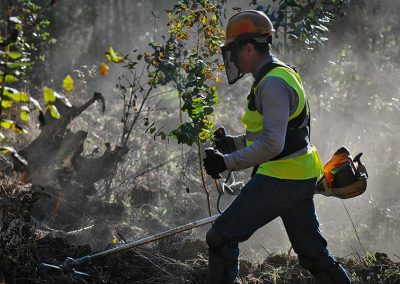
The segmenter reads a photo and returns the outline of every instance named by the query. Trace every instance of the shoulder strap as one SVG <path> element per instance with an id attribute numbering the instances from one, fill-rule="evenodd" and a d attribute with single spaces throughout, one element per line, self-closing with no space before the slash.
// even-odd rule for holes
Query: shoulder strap
<path id="1" fill-rule="evenodd" d="M 264 65 L 261 69 L 254 81 L 252 88 L 253 88 L 258 85 L 265 75 L 271 71 L 273 69 L 277 67 L 281 67 L 292 68 L 282 62 L 276 60 L 274 61 L 273 61 Z M 295 70 L 294 68 L 293 70 Z"/>

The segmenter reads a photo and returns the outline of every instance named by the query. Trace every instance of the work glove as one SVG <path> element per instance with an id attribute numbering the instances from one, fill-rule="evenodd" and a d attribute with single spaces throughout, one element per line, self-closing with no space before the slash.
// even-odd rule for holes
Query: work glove
<path id="1" fill-rule="evenodd" d="M 226 166 L 224 161 L 224 157 L 222 153 L 217 150 L 213 148 L 205 148 L 206 156 L 203 160 L 203 163 L 206 170 L 206 173 L 211 176 L 215 179 L 219 179 L 221 176 L 218 174 L 226 170 Z"/>
<path id="2" fill-rule="evenodd" d="M 224 137 L 213 136 L 212 141 L 214 142 L 215 146 L 215 148 L 224 154 L 228 154 L 236 151 L 237 149 L 235 145 L 234 139 L 233 136 L 229 135 L 225 135 Z"/>

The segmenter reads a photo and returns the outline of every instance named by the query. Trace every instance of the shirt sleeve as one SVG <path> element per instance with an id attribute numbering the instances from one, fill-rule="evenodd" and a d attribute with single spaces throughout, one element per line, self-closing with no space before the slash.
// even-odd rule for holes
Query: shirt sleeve
<path id="1" fill-rule="evenodd" d="M 228 170 L 240 170 L 261 164 L 268 161 L 282 152 L 284 145 L 290 109 L 290 86 L 286 84 L 283 80 L 277 77 L 267 77 L 258 90 L 256 96 L 260 96 L 263 113 L 263 130 L 252 145 L 243 148 L 231 154 L 224 155 L 224 160 Z"/>

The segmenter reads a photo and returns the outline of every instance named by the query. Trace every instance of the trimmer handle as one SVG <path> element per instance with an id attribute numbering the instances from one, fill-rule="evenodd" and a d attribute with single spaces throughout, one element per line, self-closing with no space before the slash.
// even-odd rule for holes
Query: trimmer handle
<path id="1" fill-rule="evenodd" d="M 361 151 L 359 154 L 357 154 L 353 160 L 353 162 L 358 162 L 356 163 L 362 164 L 361 160 L 360 159 L 363 154 Z"/>
<path id="2" fill-rule="evenodd" d="M 214 153 L 215 149 L 211 149 L 207 148 L 209 149 L 205 149 L 205 152 L 207 156 L 213 153 Z M 213 179 L 215 179 L 217 180 L 223 177 L 219 174 L 215 174 L 217 175 L 211 175 Z"/>
<path id="3" fill-rule="evenodd" d="M 358 164 L 358 171 L 360 175 L 366 177 L 364 178 L 368 178 L 368 174 L 365 166 L 361 161 L 360 159 L 363 154 L 362 152 L 358 154 L 357 154 L 353 160 L 353 162 L 357 162 Z"/>

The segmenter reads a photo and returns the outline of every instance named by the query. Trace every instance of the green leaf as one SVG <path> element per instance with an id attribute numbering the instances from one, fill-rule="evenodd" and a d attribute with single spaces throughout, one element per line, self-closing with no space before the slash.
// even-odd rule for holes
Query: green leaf
<path id="1" fill-rule="evenodd" d="M 60 119 L 61 116 L 59 112 L 58 111 L 58 110 L 55 105 L 48 105 L 50 112 L 51 116 L 56 119 Z"/>
<path id="2" fill-rule="evenodd" d="M 8 129 L 12 128 L 12 127 L 14 124 L 14 122 L 10 120 L 2 119 L 0 122 L 0 126 L 6 129 Z"/>
<path id="3" fill-rule="evenodd" d="M 57 99 L 61 100 L 67 107 L 72 107 L 72 105 L 66 96 L 60 94 L 56 92 L 54 92 L 54 94 L 56 98 Z"/>
<path id="4" fill-rule="evenodd" d="M 108 53 L 109 51 L 109 54 L 112 59 L 115 58 L 116 58 L 116 56 L 115 52 L 112 47 L 110 47 Z"/>
<path id="5" fill-rule="evenodd" d="M 13 51 L 11 51 L 7 53 L 10 58 L 14 60 L 20 59 L 23 55 L 22 53 Z"/>
<path id="6" fill-rule="evenodd" d="M 110 47 L 108 52 L 106 54 L 106 58 L 110 61 L 114 62 L 115 63 L 120 63 L 124 61 L 124 58 L 120 56 L 118 56 L 115 52 L 112 47 Z"/>
<path id="7" fill-rule="evenodd" d="M 2 119 L 0 122 L 0 126 L 4 128 L 4 129 L 8 129 L 13 130 L 21 134 L 27 133 L 27 131 L 25 130 L 13 121 L 12 120 Z"/>
<path id="8" fill-rule="evenodd" d="M 1 102 L 1 107 L 5 109 L 10 108 L 13 106 L 13 101 L 9 100 L 7 100 L 3 99 Z"/>
<path id="9" fill-rule="evenodd" d="M 55 93 L 53 89 L 46 87 L 44 87 L 43 90 L 44 100 L 45 98 L 46 103 L 50 103 L 56 101 L 56 97 L 54 93 Z"/>
<path id="10" fill-rule="evenodd" d="M 212 136 L 210 131 L 206 129 L 202 129 L 202 131 L 199 135 L 200 140 L 205 141 L 209 140 L 211 137 Z"/>
<path id="11" fill-rule="evenodd" d="M 30 97 L 29 94 L 22 92 L 20 92 L 15 89 L 7 87 L 4 88 L 3 96 L 7 97 L 7 98 L 17 102 L 28 102 L 30 101 Z"/>
<path id="12" fill-rule="evenodd" d="M 64 78 L 63 83 L 63 87 L 67 92 L 71 92 L 73 91 L 75 87 L 74 85 L 74 81 L 70 75 L 68 75 Z"/>
<path id="13" fill-rule="evenodd" d="M 68 107 L 72 107 L 72 105 L 68 99 L 69 98 L 64 97 L 62 100 L 63 103 Z"/>
<path id="14" fill-rule="evenodd" d="M 33 63 L 29 62 L 7 62 L 6 65 L 7 67 L 12 69 L 21 68 L 27 67 L 33 65 Z M 2 64 L 4 64 L 4 62 L 0 62 Z"/>
<path id="15" fill-rule="evenodd" d="M 7 95 L 9 93 L 19 93 L 19 91 L 13 88 L 12 88 L 5 86 L 4 88 L 3 95 Z"/>
<path id="16" fill-rule="evenodd" d="M 344 48 L 340 50 L 339 55 L 341 57 L 346 57 L 347 53 L 347 50 Z"/>
<path id="17" fill-rule="evenodd" d="M 20 109 L 20 117 L 22 121 L 27 122 L 29 121 L 29 117 L 30 109 L 26 106 L 22 106 Z"/>
<path id="18" fill-rule="evenodd" d="M 15 17 L 11 17 L 10 16 L 9 21 L 14 23 L 17 24 L 21 24 L 22 23 L 20 19 L 19 18 L 14 16 Z"/>
<path id="19" fill-rule="evenodd" d="M 30 103 L 32 103 L 33 104 L 36 111 L 43 112 L 41 107 L 38 101 L 35 99 L 31 97 L 29 99 Z"/>
<path id="20" fill-rule="evenodd" d="M 8 74 L 5 77 L 5 83 L 13 83 L 17 81 L 17 79 L 14 75 Z M 3 81 L 4 76 L 2 75 L 0 75 L 0 83 L 4 82 Z"/>

